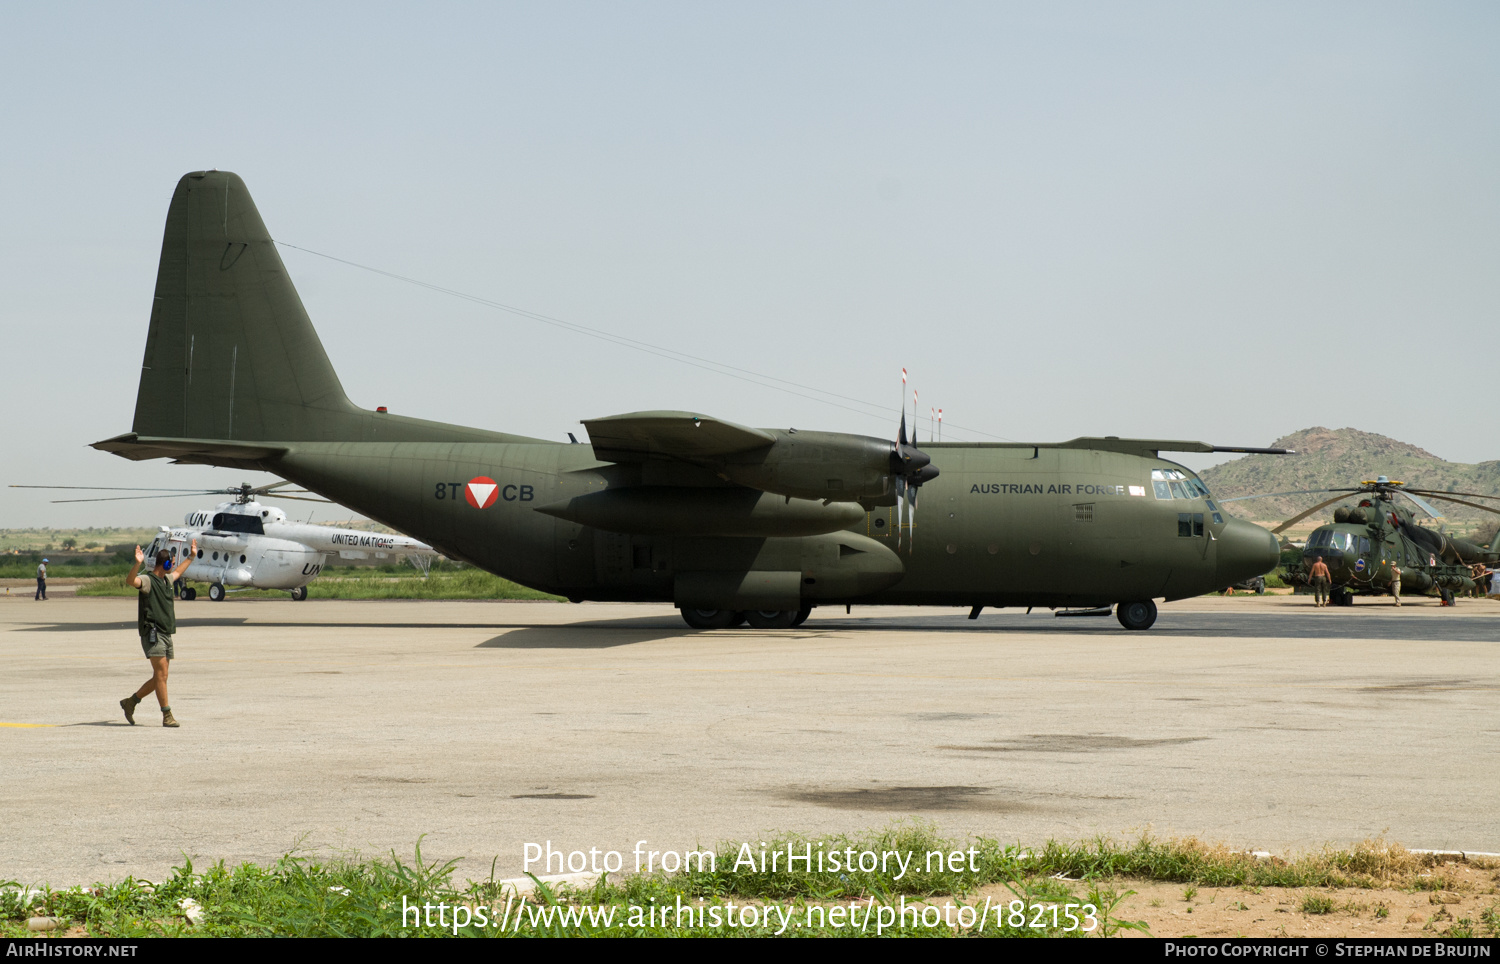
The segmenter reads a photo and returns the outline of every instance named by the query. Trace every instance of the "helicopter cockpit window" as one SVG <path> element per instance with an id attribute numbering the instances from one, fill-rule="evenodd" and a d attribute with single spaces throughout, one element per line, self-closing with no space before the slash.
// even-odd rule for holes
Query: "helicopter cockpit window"
<path id="1" fill-rule="evenodd" d="M 261 519 L 257 516 L 241 515 L 230 513 L 217 513 L 213 518 L 212 527 L 219 531 L 263 535 L 264 531 Z"/>
<path id="2" fill-rule="evenodd" d="M 1153 469 L 1151 474 L 1153 489 L 1157 499 L 1184 499 L 1193 500 L 1210 497 L 1207 487 L 1199 480 L 1180 470 L 1172 469 Z"/>

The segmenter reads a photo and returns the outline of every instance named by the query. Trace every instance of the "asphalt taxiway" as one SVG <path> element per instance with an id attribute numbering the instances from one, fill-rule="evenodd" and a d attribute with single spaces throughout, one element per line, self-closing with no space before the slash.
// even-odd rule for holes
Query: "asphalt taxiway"
<path id="1" fill-rule="evenodd" d="M 1408 847 L 1500 851 L 1494 804 L 1500 791 L 1500 604 L 1485 600 L 1315 610 L 1306 597 L 1208 598 L 1165 606 L 1153 631 L 1129 634 L 1111 618 L 1053 618 L 1051 614 L 907 609 L 821 610 L 797 631 L 691 631 L 667 606 L 236 600 L 182 604 L 169 692 L 181 729 L 163 729 L 151 698 L 128 727 L 116 703 L 149 675 L 134 632 L 134 599 L 0 599 L 0 812 L 5 813 L 0 878 L 62 886 L 133 875 L 156 879 L 183 861 L 270 861 L 285 853 L 410 856 L 420 836 L 424 857 L 462 858 L 458 879 L 519 875 L 525 842 L 582 850 L 682 849 L 779 831 L 824 834 L 880 828 L 907 816 L 933 821 L 943 833 L 1029 843 L 1107 835 L 1193 836 L 1244 848 L 1287 852 L 1383 835 Z"/>

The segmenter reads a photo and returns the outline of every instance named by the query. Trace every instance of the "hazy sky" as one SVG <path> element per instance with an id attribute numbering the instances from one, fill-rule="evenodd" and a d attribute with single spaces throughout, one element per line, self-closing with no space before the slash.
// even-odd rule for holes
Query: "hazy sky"
<path id="1" fill-rule="evenodd" d="M 893 434 L 903 365 L 929 406 L 945 408 L 946 438 L 1052 440 L 1111 433 L 1256 445 L 1313 424 L 1381 432 L 1466 463 L 1500 458 L 1495 416 L 1500 267 L 1500 8 L 1492 3 L 1016 4 L 701 3 L 0 5 L 0 279 L 5 397 L 3 484 L 233 485 L 250 473 L 125 461 L 84 447 L 130 428 L 167 201 L 183 172 L 212 167 L 240 173 L 278 240 L 697 356 L 890 409 L 863 414 L 593 339 L 298 252 L 282 254 L 348 393 L 363 406 L 561 440 L 582 418 L 653 408 L 693 409 L 746 424 Z M 162 524 L 210 500 L 51 506 L 42 495 L 0 488 L 0 526 Z"/>

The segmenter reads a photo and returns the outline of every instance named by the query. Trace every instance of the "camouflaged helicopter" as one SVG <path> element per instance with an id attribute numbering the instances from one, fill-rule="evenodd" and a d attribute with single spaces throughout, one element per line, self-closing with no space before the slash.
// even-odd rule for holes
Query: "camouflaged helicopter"
<path id="1" fill-rule="evenodd" d="M 1331 575 L 1330 605 L 1353 605 L 1355 596 L 1389 596 L 1393 585 L 1392 566 L 1401 568 L 1401 593 L 1436 595 L 1450 605 L 1456 593 L 1476 590 L 1475 569 L 1500 564 L 1500 534 L 1489 548 L 1417 524 L 1413 505 L 1434 520 L 1444 517 L 1427 499 L 1452 502 L 1500 515 L 1499 509 L 1466 500 L 1473 499 L 1500 501 L 1500 497 L 1474 493 L 1406 488 L 1404 483 L 1381 476 L 1350 488 L 1303 490 L 1252 495 L 1222 500 L 1226 503 L 1275 496 L 1339 493 L 1284 521 L 1270 531 L 1277 535 L 1316 512 L 1338 502 L 1355 501 L 1335 508 L 1333 522 L 1314 529 L 1303 549 L 1300 560 L 1285 567 L 1289 582 L 1306 585 L 1310 568 L 1317 557 L 1321 556 Z"/>

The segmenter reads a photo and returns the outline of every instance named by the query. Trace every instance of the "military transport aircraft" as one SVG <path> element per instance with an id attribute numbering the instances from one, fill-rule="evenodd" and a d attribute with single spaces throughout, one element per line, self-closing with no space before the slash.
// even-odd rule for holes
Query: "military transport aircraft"
<path id="1" fill-rule="evenodd" d="M 1147 629 L 1156 620 L 1155 600 L 1191 597 L 1267 572 L 1278 563 L 1278 543 L 1265 529 L 1227 515 L 1192 471 L 1157 456 L 1161 451 L 1283 452 L 1161 440 L 1082 438 L 1055 444 L 930 444 L 924 452 L 902 432 L 896 440 L 827 432 L 753 428 L 691 412 L 645 412 L 584 420 L 591 445 L 559 443 L 360 409 L 347 398 L 243 181 L 231 172 L 205 171 L 183 176 L 170 203 L 132 431 L 93 446 L 132 460 L 159 458 L 272 472 L 495 574 L 569 599 L 670 601 L 694 628 L 726 627 L 743 619 L 764 629 L 794 625 L 818 605 L 922 604 L 972 607 L 1110 607 L 1127 629 Z M 896 507 L 924 487 L 922 531 Z"/>

